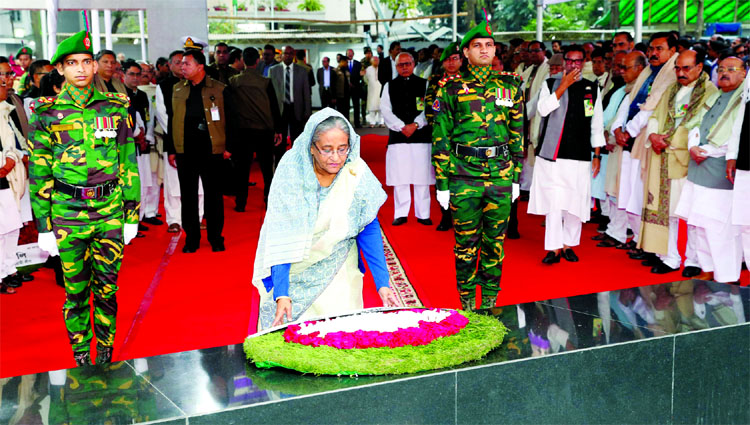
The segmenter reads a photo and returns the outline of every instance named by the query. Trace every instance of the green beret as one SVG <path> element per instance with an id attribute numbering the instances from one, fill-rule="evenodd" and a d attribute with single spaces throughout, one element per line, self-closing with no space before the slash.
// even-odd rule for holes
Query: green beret
<path id="1" fill-rule="evenodd" d="M 21 55 L 28 55 L 32 57 L 33 57 L 33 50 L 27 46 L 22 46 L 18 51 L 15 56 L 16 58 Z"/>
<path id="2" fill-rule="evenodd" d="M 440 57 L 440 61 L 442 62 L 449 58 L 451 56 L 455 54 L 461 54 L 461 50 L 457 42 L 452 42 L 444 49 Z"/>
<path id="3" fill-rule="evenodd" d="M 489 22 L 484 22 L 479 24 L 466 33 L 462 40 L 461 45 L 460 44 L 461 49 L 468 47 L 470 41 L 476 38 L 492 38 L 492 31 Z"/>
<path id="4" fill-rule="evenodd" d="M 74 54 L 85 53 L 90 54 L 93 58 L 94 53 L 92 49 L 92 43 L 90 34 L 86 31 L 82 31 L 64 40 L 59 44 L 55 53 L 51 60 L 50 59 L 51 64 L 55 64 L 64 60 L 69 55 Z"/>

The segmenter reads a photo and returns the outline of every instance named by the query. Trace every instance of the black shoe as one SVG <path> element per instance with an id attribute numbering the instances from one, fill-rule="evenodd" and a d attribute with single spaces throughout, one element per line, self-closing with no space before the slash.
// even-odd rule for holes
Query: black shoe
<path id="1" fill-rule="evenodd" d="M 569 262 L 578 262 L 579 260 L 578 256 L 575 254 L 572 248 L 570 248 L 562 250 L 562 257 L 566 259 Z"/>
<path id="2" fill-rule="evenodd" d="M 198 250 L 199 246 L 198 244 L 192 245 L 194 244 L 187 244 L 187 243 L 183 246 L 182 251 L 184 253 L 194 253 Z"/>
<path id="3" fill-rule="evenodd" d="M 521 236 L 517 229 L 512 229 L 514 230 L 508 230 L 506 234 L 506 239 L 511 239 L 515 240 L 520 239 Z"/>
<path id="4" fill-rule="evenodd" d="M 627 229 L 626 232 L 626 237 L 631 238 L 635 235 L 634 234 L 631 229 Z"/>
<path id="5" fill-rule="evenodd" d="M 221 252 L 225 251 L 225 247 L 223 242 L 215 244 L 212 244 L 212 251 L 215 252 Z"/>
<path id="6" fill-rule="evenodd" d="M 424 225 L 432 225 L 433 223 L 430 218 L 425 219 L 421 219 L 417 218 L 417 222 Z"/>
<path id="7" fill-rule="evenodd" d="M 74 353 L 74 357 L 77 367 L 91 365 L 92 363 L 90 357 L 90 353 L 88 352 L 77 352 L 79 353 Z"/>
<path id="8" fill-rule="evenodd" d="M 450 221 L 445 221 L 441 220 L 441 221 L 437 227 L 436 228 L 437 231 L 449 231 L 452 227 L 452 223 L 451 225 Z"/>
<path id="9" fill-rule="evenodd" d="M 647 253 L 641 250 L 637 250 L 636 252 L 627 254 L 629 257 L 634 260 L 645 260 L 649 258 L 649 253 Z"/>
<path id="10" fill-rule="evenodd" d="M 111 363 L 112 359 L 112 347 L 105 347 L 97 346 L 97 351 L 96 364 L 98 365 Z"/>
<path id="11" fill-rule="evenodd" d="M 692 266 L 688 266 L 684 268 L 682 272 L 682 276 L 685 277 L 691 278 L 699 275 L 702 271 L 700 267 Z"/>
<path id="12" fill-rule="evenodd" d="M 551 251 L 549 252 L 548 252 L 544 258 L 543 257 L 542 263 L 546 264 L 550 264 L 559 263 L 560 261 L 560 254 L 556 254 L 555 252 Z"/>
<path id="13" fill-rule="evenodd" d="M 603 240 L 596 245 L 598 247 L 602 247 L 609 248 L 613 247 L 618 246 L 619 242 L 613 238 L 609 237 L 607 237 L 607 238 Z"/>
<path id="14" fill-rule="evenodd" d="M 155 217 L 160 218 L 162 217 L 162 214 L 158 213 L 155 215 Z"/>
<path id="15" fill-rule="evenodd" d="M 152 225 L 163 225 L 164 223 L 163 221 L 155 217 L 146 217 L 140 221 L 142 221 L 144 223 Z"/>
<path id="16" fill-rule="evenodd" d="M 671 268 L 662 262 L 651 268 L 651 273 L 660 274 L 664 274 L 677 271 L 680 269 L 678 268 Z"/>
<path id="17" fill-rule="evenodd" d="M 617 245 L 617 249 L 626 250 L 636 249 L 636 244 L 637 243 L 631 240 L 630 242 L 627 242 L 618 246 Z"/>
<path id="18" fill-rule="evenodd" d="M 29 282 L 34 280 L 34 276 L 30 274 L 26 274 L 18 273 L 18 275 L 17 275 L 22 282 Z"/>
<path id="19" fill-rule="evenodd" d="M 23 285 L 22 280 L 18 278 L 19 277 L 15 275 L 13 276 L 8 276 L 2 280 L 2 282 L 5 286 L 13 288 L 18 288 L 22 286 Z"/>
<path id="20" fill-rule="evenodd" d="M 245 206 L 235 206 L 234 211 L 242 213 L 243 212 L 245 212 Z"/>
<path id="21" fill-rule="evenodd" d="M 405 224 L 407 222 L 407 218 L 405 217 L 400 217 L 395 219 L 394 219 L 392 223 L 393 226 L 397 226 Z"/>
<path id="22" fill-rule="evenodd" d="M 608 225 L 608 221 L 606 222 L 603 221 L 599 223 L 597 228 L 597 232 L 602 233 L 606 232 Z"/>
<path id="23" fill-rule="evenodd" d="M 139 224 L 138 231 L 148 231 L 149 229 L 148 227 L 140 223 Z"/>
<path id="24" fill-rule="evenodd" d="M 656 266 L 661 263 L 661 261 L 658 257 L 654 255 L 655 256 L 648 256 L 648 258 L 642 261 L 641 262 L 642 265 L 648 267 L 652 267 Z"/>
<path id="25" fill-rule="evenodd" d="M 608 237 L 607 235 L 603 233 L 600 233 L 590 238 L 593 240 L 598 241 L 603 241 L 607 239 Z"/>

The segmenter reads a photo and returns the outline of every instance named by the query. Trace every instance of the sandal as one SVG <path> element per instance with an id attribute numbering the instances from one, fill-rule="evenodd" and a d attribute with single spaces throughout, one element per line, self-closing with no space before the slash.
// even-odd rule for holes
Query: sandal
<path id="1" fill-rule="evenodd" d="M 8 287 L 5 283 L 1 283 L 3 284 L 0 284 L 0 294 L 15 294 L 16 292 L 17 291 L 13 288 L 9 286 Z"/>

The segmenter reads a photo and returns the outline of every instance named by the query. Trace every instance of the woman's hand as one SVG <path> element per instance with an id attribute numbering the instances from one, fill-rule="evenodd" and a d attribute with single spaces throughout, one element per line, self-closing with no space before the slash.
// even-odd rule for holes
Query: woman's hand
<path id="1" fill-rule="evenodd" d="M 280 325 L 284 323 L 284 316 L 286 316 L 287 322 L 291 322 L 292 318 L 292 299 L 287 297 L 283 297 L 276 300 L 277 305 L 275 317 L 274 321 L 271 326 L 274 327 Z"/>
<path id="2" fill-rule="evenodd" d="M 378 293 L 383 303 L 383 307 L 400 307 L 402 306 L 400 302 L 393 291 L 388 287 L 383 287 L 378 290 Z"/>

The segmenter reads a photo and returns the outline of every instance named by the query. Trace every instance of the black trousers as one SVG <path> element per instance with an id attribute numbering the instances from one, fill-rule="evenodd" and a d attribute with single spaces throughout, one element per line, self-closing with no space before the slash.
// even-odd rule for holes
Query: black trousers
<path id="1" fill-rule="evenodd" d="M 336 104 L 336 108 L 347 120 L 348 122 L 349 118 L 349 103 L 350 101 L 348 97 L 339 97 L 341 98 L 337 98 Z"/>
<path id="2" fill-rule="evenodd" d="M 332 100 L 334 100 L 333 94 L 331 88 L 325 89 L 327 88 L 323 88 L 319 93 L 320 93 L 321 101 L 322 108 L 330 107 L 335 108 L 335 106 L 332 102 Z"/>
<path id="3" fill-rule="evenodd" d="M 207 154 L 196 151 L 176 155 L 177 166 L 181 195 L 181 212 L 182 226 L 186 235 L 185 244 L 191 246 L 198 246 L 201 238 L 198 211 L 198 189 L 199 177 L 202 181 L 204 194 L 204 214 L 206 221 L 208 241 L 213 245 L 224 241 L 222 235 L 224 219 L 224 211 L 221 180 L 223 159 L 221 155 Z"/>
<path id="4" fill-rule="evenodd" d="M 361 111 L 361 97 L 357 89 L 353 89 L 351 95 L 351 101 L 353 112 L 353 117 L 354 127 L 361 127 L 360 113 Z M 348 104 L 347 107 L 348 110 Z"/>
<path id="5" fill-rule="evenodd" d="M 298 121 L 295 115 L 293 104 L 284 104 L 283 112 L 281 118 L 283 131 L 282 132 L 282 142 L 280 145 L 273 148 L 274 164 L 274 170 L 287 149 L 287 144 L 286 137 L 289 135 L 291 143 L 300 135 L 304 128 L 305 122 Z"/>
<path id="6" fill-rule="evenodd" d="M 233 179 L 235 186 L 236 206 L 241 207 L 245 207 L 247 202 L 248 192 L 248 184 L 253 155 L 255 155 L 260 166 L 263 177 L 264 185 L 264 202 L 267 203 L 268 195 L 273 175 L 274 162 L 273 155 L 274 130 L 241 129 L 239 137 L 246 139 L 241 143 L 235 143 L 231 157 L 235 165 L 234 170 L 235 174 Z"/>

